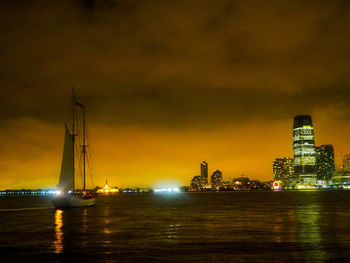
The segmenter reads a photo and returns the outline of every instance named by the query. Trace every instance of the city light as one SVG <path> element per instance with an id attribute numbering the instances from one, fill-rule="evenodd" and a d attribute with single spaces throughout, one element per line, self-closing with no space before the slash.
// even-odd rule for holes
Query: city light
<path id="1" fill-rule="evenodd" d="M 154 192 L 157 193 L 176 193 L 180 192 L 180 189 L 178 187 L 174 187 L 172 188 L 165 188 L 155 189 Z"/>
<path id="2" fill-rule="evenodd" d="M 61 191 L 57 190 L 39 190 L 41 191 L 33 190 L 15 191 L 8 190 L 6 191 L 0 191 L 0 195 L 11 195 L 15 196 L 22 195 L 45 195 L 43 196 L 52 195 L 57 195 L 61 194 Z"/>
<path id="3" fill-rule="evenodd" d="M 119 189 L 117 188 L 112 188 L 114 187 L 111 188 L 107 183 L 107 179 L 105 185 L 103 188 L 97 190 L 97 193 L 102 194 L 108 194 L 115 193 L 119 192 Z"/>
<path id="4" fill-rule="evenodd" d="M 277 181 L 276 180 L 273 184 L 273 188 L 275 191 L 280 190 L 280 183 Z"/>

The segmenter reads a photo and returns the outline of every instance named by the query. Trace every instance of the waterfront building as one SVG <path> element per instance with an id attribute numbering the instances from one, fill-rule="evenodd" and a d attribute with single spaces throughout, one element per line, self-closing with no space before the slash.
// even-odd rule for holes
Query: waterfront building
<path id="1" fill-rule="evenodd" d="M 244 177 L 244 175 L 240 176 L 242 177 L 234 178 L 228 178 L 228 180 L 222 182 L 223 190 L 250 190 L 251 188 L 251 181 L 248 177 Z"/>
<path id="2" fill-rule="evenodd" d="M 339 171 L 335 173 L 335 174 L 332 178 L 332 185 L 333 187 L 346 186 L 348 188 L 350 188 L 350 174 L 348 173 L 344 173 L 343 171 Z"/>
<path id="3" fill-rule="evenodd" d="M 190 183 L 191 191 L 201 191 L 203 189 L 202 178 L 202 177 L 198 175 L 199 176 L 194 176 Z"/>
<path id="4" fill-rule="evenodd" d="M 344 155 L 343 158 L 343 168 L 344 174 L 350 174 L 350 155 Z"/>
<path id="5" fill-rule="evenodd" d="M 201 177 L 203 186 L 207 186 L 208 184 L 208 163 L 204 161 L 200 164 Z"/>
<path id="6" fill-rule="evenodd" d="M 300 185 L 310 185 L 308 186 L 316 185 L 316 178 L 317 174 L 316 159 L 315 147 L 314 138 L 314 131 L 310 115 L 300 115 L 294 117 L 293 134 L 294 165 L 294 169 L 295 175 Z"/>
<path id="7" fill-rule="evenodd" d="M 222 172 L 220 170 L 216 170 L 216 172 L 215 170 L 211 177 L 211 187 L 213 190 L 217 190 L 222 184 Z"/>
<path id="8" fill-rule="evenodd" d="M 346 155 L 344 155 L 343 158 L 342 171 L 338 171 L 333 177 L 332 180 L 332 185 L 335 186 L 344 186 L 350 187 L 350 155 L 348 154 Z"/>
<path id="9" fill-rule="evenodd" d="M 327 185 L 331 183 L 332 178 L 335 174 L 335 167 L 334 152 L 333 145 L 323 145 L 319 146 L 316 146 L 315 149 L 316 154 L 317 174 L 317 181 L 318 185 L 329 186 Z"/>
<path id="10" fill-rule="evenodd" d="M 100 194 L 110 194 L 119 192 L 119 189 L 115 187 L 112 187 L 112 188 L 108 185 L 107 180 L 107 178 L 105 184 L 103 188 L 97 189 L 97 191 L 96 192 Z"/>
<path id="11" fill-rule="evenodd" d="M 283 158 L 276 158 L 273 162 L 273 177 L 275 181 L 279 181 L 282 183 L 282 187 L 294 187 L 296 183 L 294 169 L 294 159 L 292 158 L 285 157 Z"/>

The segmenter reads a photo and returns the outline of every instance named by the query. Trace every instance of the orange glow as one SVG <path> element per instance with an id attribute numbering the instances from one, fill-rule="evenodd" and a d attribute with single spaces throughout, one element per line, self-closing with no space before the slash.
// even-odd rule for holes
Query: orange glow
<path id="1" fill-rule="evenodd" d="M 62 253 L 63 249 L 63 229 L 62 231 L 63 223 L 62 217 L 63 215 L 63 210 L 56 210 L 55 215 L 55 241 L 53 242 L 54 248 L 54 252 L 55 254 L 59 254 Z"/>
<path id="2" fill-rule="evenodd" d="M 224 125 L 217 129 L 189 129 L 167 130 L 148 129 L 134 126 L 103 126 L 92 122 L 92 126 L 89 130 L 89 148 L 92 153 L 95 185 L 103 185 L 107 176 L 120 187 L 144 186 L 165 185 L 167 181 L 177 182 L 177 185 L 188 185 L 191 178 L 199 173 L 199 164 L 204 160 L 208 161 L 209 175 L 217 169 L 222 170 L 224 179 L 241 177 L 242 173 L 247 177 L 263 180 L 272 180 L 272 161 L 277 157 L 293 157 L 292 140 L 292 132 L 293 116 L 287 120 L 269 121 L 268 128 L 265 120 L 247 122 L 238 126 Z M 48 125 L 32 119 L 23 119 L 17 122 L 9 122 L 7 130 L 11 137 L 3 139 L 2 149 L 6 152 L 0 160 L 0 173 L 7 176 L 2 177 L 3 188 L 28 188 L 55 187 L 58 182 L 62 154 L 64 129 L 62 125 Z M 334 107 L 312 113 L 314 123 L 316 144 L 334 144 L 336 167 L 340 168 L 341 154 L 349 153 L 350 139 L 347 135 L 350 128 L 350 123 L 343 121 L 335 121 L 340 112 Z M 24 128 L 27 132 L 23 133 Z"/>

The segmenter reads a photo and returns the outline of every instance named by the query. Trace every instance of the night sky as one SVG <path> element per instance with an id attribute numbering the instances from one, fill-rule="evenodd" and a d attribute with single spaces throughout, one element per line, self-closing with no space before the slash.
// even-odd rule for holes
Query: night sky
<path id="1" fill-rule="evenodd" d="M 316 144 L 334 144 L 337 169 L 341 164 L 341 154 L 350 154 L 350 1 L 211 1 L 128 1 L 30 1 L 2 0 L 0 4 L 0 182 L 0 189 L 17 188 L 53 187 L 58 183 L 64 139 L 64 121 L 69 120 L 71 108 L 71 88 L 75 86 L 79 101 L 86 103 L 89 140 L 92 154 L 95 185 L 103 185 L 106 178 L 111 185 L 124 186 L 188 185 L 191 178 L 199 173 L 199 163 L 204 160 L 209 163 L 209 174 L 220 168 L 225 179 L 243 175 L 262 180 L 272 180 L 272 161 L 277 157 L 292 157 L 292 134 L 293 116 L 300 114 L 311 114 L 314 122 Z"/>

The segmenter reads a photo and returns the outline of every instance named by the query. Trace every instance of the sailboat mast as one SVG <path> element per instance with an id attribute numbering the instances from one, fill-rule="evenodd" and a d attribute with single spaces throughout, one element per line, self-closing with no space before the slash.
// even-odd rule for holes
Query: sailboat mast
<path id="1" fill-rule="evenodd" d="M 75 95 L 74 86 L 72 89 L 72 94 L 73 94 L 72 98 L 73 102 L 73 108 L 72 113 L 73 113 L 72 130 L 72 142 L 73 162 L 73 173 L 72 190 L 74 193 L 75 185 Z"/>
<path id="2" fill-rule="evenodd" d="M 82 107 L 83 111 L 83 189 L 85 192 L 86 184 L 86 169 L 85 165 L 86 159 L 86 150 L 85 139 L 86 135 L 85 126 L 85 108 L 84 106 Z"/>
<path id="3" fill-rule="evenodd" d="M 83 162 L 83 189 L 85 192 L 86 186 L 86 132 L 85 115 L 85 107 L 83 104 L 76 102 L 75 101 L 75 105 L 76 105 L 82 109 L 83 121 L 83 142 L 82 146 Z"/>

